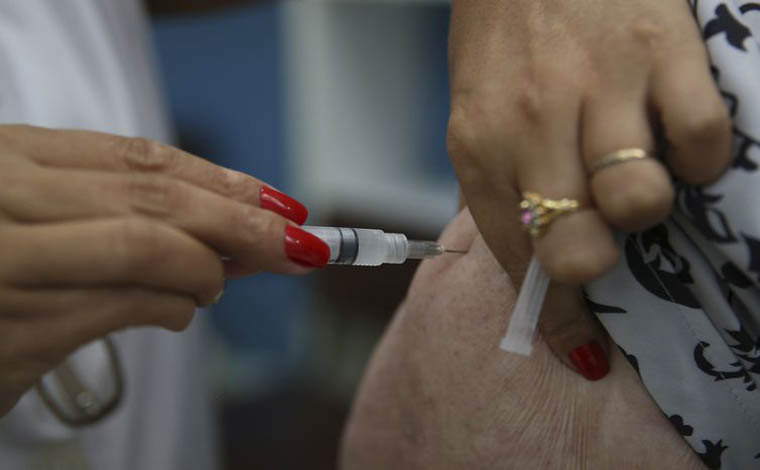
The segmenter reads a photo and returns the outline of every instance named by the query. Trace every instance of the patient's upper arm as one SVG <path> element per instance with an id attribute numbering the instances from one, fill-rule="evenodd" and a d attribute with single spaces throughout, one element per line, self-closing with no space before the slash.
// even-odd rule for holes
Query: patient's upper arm
<path id="1" fill-rule="evenodd" d="M 611 358 L 612 373 L 600 382 L 589 382 L 563 366 L 539 339 L 530 359 L 505 353 L 497 348 L 505 330 L 516 294 L 510 281 L 480 237 L 467 211 L 459 215 L 442 236 L 445 246 L 470 248 L 465 256 L 448 255 L 422 264 L 403 303 L 380 343 L 367 370 L 345 434 L 342 451 L 343 469 L 354 469 L 587 468 L 699 468 L 700 463 L 651 401 L 632 369 L 616 350 Z"/>

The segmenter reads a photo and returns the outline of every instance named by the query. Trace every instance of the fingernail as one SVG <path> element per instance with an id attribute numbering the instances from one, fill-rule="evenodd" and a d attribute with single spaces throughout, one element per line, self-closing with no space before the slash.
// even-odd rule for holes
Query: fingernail
<path id="1" fill-rule="evenodd" d="M 600 379 L 607 375 L 610 369 L 606 356 L 600 345 L 595 339 L 569 352 L 569 359 L 580 373 L 587 379 L 591 381 L 595 381 Z"/>
<path id="2" fill-rule="evenodd" d="M 270 187 L 265 185 L 260 190 L 260 204 L 261 208 L 272 211 L 300 225 L 304 223 L 308 216 L 308 211 L 305 206 L 298 201 L 289 196 Z"/>
<path id="3" fill-rule="evenodd" d="M 327 244 L 322 240 L 314 235 L 295 226 L 288 226 L 285 231 L 285 250 L 288 257 L 293 261 L 307 267 L 322 267 L 326 265 L 330 256 L 330 250 Z"/>

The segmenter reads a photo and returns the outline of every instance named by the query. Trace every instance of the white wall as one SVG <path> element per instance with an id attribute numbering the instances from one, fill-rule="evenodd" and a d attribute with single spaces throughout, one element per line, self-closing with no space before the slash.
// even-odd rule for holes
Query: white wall
<path id="1" fill-rule="evenodd" d="M 428 8 L 440 8 L 440 2 L 418 0 L 413 2 L 380 1 L 330 2 L 312 0 L 286 2 L 283 7 L 286 146 L 291 164 L 289 171 L 292 191 L 307 202 L 313 216 L 309 223 L 315 223 L 332 213 L 360 213 L 370 219 L 427 231 L 438 231 L 455 214 L 458 196 L 455 182 L 431 176 L 419 165 L 420 155 L 429 145 L 423 141 L 430 118 L 416 100 L 423 92 L 431 73 L 423 48 L 417 47 L 427 30 L 419 27 Z"/>

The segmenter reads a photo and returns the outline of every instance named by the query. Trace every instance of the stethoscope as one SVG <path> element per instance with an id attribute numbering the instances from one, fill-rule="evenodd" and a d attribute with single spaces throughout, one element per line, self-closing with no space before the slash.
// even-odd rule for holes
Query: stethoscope
<path id="1" fill-rule="evenodd" d="M 57 393 L 53 392 L 43 379 L 38 380 L 35 388 L 42 400 L 55 417 L 64 424 L 71 427 L 81 427 L 94 424 L 109 415 L 121 402 L 124 386 L 124 381 L 121 361 L 115 344 L 109 337 L 105 337 L 98 341 L 103 343 L 107 357 L 114 391 L 111 397 L 100 397 L 93 389 L 89 388 L 77 372 L 70 357 L 57 367 L 48 373 L 47 380 L 55 382 Z"/>

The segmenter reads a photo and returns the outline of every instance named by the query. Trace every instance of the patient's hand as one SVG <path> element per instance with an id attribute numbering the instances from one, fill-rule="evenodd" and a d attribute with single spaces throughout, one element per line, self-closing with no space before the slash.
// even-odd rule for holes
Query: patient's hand
<path id="1" fill-rule="evenodd" d="M 445 246 L 470 249 L 466 256 L 447 255 L 423 264 L 415 277 L 408 296 L 382 340 L 367 371 L 346 430 L 341 457 L 344 470 L 363 469 L 565 469 L 580 468 L 603 469 L 702 468 L 702 464 L 661 413 L 621 353 L 613 350 L 610 358 L 612 372 L 599 382 L 589 382 L 560 363 L 539 337 L 530 358 L 504 353 L 497 346 L 505 331 L 517 292 L 478 234 L 468 211 L 463 211 L 441 237 Z"/>

